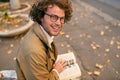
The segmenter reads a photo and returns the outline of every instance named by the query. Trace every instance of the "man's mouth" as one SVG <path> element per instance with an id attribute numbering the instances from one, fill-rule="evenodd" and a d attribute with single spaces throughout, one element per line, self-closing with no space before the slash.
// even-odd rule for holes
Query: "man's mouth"
<path id="1" fill-rule="evenodd" d="M 59 31 L 60 28 L 57 26 L 52 26 L 52 27 L 55 31 Z"/>

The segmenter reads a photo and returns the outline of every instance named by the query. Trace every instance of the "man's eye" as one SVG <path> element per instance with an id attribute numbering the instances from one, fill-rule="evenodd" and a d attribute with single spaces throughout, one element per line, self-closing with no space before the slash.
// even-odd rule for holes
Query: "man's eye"
<path id="1" fill-rule="evenodd" d="M 59 18 L 57 16 L 53 15 L 52 17 L 56 19 Z"/>

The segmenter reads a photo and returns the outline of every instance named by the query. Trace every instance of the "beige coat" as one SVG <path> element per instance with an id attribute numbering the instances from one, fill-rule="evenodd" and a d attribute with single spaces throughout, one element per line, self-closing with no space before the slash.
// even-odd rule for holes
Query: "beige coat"
<path id="1" fill-rule="evenodd" d="M 54 42 L 52 45 L 52 50 L 48 45 L 48 41 L 45 35 L 41 29 L 39 25 L 38 25 L 34 27 L 33 28 L 33 29 L 28 32 L 25 36 L 21 42 L 20 46 L 18 50 L 18 55 L 16 60 L 17 64 L 17 72 L 18 80 L 58 80 L 58 76 L 56 72 L 52 70 L 53 64 L 54 64 L 57 57 L 58 52 L 57 51 Z"/>

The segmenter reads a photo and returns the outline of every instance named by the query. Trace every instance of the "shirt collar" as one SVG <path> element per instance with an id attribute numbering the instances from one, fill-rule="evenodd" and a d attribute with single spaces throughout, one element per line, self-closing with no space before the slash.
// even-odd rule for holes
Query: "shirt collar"
<path id="1" fill-rule="evenodd" d="M 51 43 L 53 42 L 54 36 L 50 36 L 44 29 L 40 24 L 40 26 L 41 28 L 45 34 L 48 40 L 49 45 L 51 48 Z"/>

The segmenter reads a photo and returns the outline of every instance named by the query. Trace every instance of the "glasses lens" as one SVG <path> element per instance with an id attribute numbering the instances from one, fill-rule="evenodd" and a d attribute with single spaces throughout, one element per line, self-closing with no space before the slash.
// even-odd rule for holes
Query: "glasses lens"
<path id="1" fill-rule="evenodd" d="M 58 16 L 54 15 L 51 15 L 50 17 L 52 22 L 56 22 L 58 20 Z"/>
<path id="2" fill-rule="evenodd" d="M 65 21 L 63 16 L 62 18 L 61 16 L 61 18 L 57 16 L 55 15 L 50 15 L 46 13 L 46 15 L 50 16 L 50 20 L 53 22 L 55 22 L 60 18 L 60 21 L 63 25 Z"/>
<path id="3" fill-rule="evenodd" d="M 64 18 L 60 18 L 61 23 L 64 23 L 65 22 Z"/>

